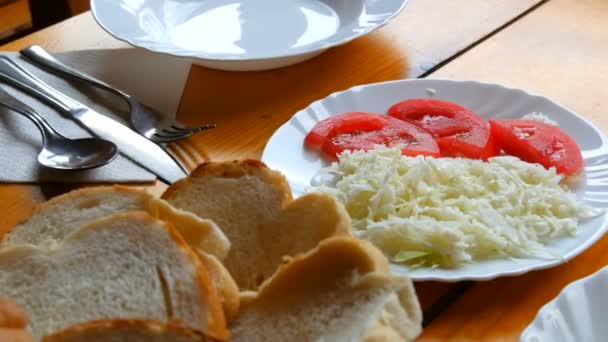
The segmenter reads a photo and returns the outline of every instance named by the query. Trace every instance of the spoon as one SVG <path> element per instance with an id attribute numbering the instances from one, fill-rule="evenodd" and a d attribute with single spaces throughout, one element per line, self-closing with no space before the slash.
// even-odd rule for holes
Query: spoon
<path id="1" fill-rule="evenodd" d="M 35 124 L 41 132 L 43 143 L 42 149 L 37 158 L 39 163 L 49 168 L 67 170 L 77 170 L 95 168 L 106 164 L 113 160 L 116 156 L 118 151 L 114 143 L 109 141 L 97 138 L 70 139 L 61 135 L 39 114 L 35 110 L 8 93 L 0 87 L 0 105 L 12 110 L 25 116 Z"/>

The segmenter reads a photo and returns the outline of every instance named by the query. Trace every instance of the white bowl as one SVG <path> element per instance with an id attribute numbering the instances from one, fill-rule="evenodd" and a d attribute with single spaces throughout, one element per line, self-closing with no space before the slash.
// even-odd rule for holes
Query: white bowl
<path id="1" fill-rule="evenodd" d="M 91 0 L 91 8 L 94 16 L 100 26 L 113 36 L 134 46 L 172 55 L 193 58 L 195 63 L 212 68 L 227 70 L 261 70 L 281 67 L 297 63 L 311 58 L 334 46 L 341 45 L 365 34 L 385 24 L 405 7 L 408 0 L 205 0 Z"/>
<path id="2" fill-rule="evenodd" d="M 525 329 L 520 338 L 521 342 L 602 342 L 608 340 L 608 326 L 604 320 L 608 314 L 608 266 L 592 275 L 578 280 L 566 286 L 556 298 L 541 308 L 532 323 Z"/>

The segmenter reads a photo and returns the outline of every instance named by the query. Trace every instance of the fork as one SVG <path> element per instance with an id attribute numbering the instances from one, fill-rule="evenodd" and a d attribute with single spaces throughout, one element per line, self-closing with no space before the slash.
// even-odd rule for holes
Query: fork
<path id="1" fill-rule="evenodd" d="M 33 45 L 20 51 L 20 54 L 32 62 L 50 72 L 76 80 L 81 81 L 117 95 L 129 104 L 130 112 L 130 121 L 133 127 L 137 132 L 155 143 L 162 144 L 168 143 L 184 139 L 196 133 L 213 128 L 217 125 L 213 124 L 208 124 L 197 127 L 188 127 L 181 124 L 174 120 L 167 119 L 165 115 L 142 103 L 132 96 L 104 82 L 64 64 L 41 47 L 37 45 Z"/>

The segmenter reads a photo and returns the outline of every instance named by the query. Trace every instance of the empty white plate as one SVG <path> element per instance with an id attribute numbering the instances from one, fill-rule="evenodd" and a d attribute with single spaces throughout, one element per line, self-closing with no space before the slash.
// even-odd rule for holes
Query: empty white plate
<path id="1" fill-rule="evenodd" d="M 404 99 L 430 97 L 455 102 L 472 110 L 483 118 L 518 118 L 532 112 L 541 112 L 553 120 L 578 143 L 582 151 L 585 164 L 585 177 L 574 190 L 579 199 L 593 208 L 608 208 L 608 137 L 597 127 L 585 119 L 545 97 L 530 94 L 522 90 L 509 88 L 500 85 L 469 81 L 457 81 L 430 79 L 413 79 L 363 85 L 332 94 L 311 104 L 297 113 L 275 132 L 266 145 L 262 159 L 269 167 L 281 171 L 287 178 L 295 195 L 302 195 L 310 185 L 310 181 L 320 168 L 328 165 L 317 152 L 306 150 L 303 145 L 304 137 L 317 122 L 330 116 L 346 112 L 357 111 L 383 113 L 393 104 Z M 608 215 L 604 214 L 581 223 L 575 237 L 557 239 L 546 246 L 550 252 L 562 258 L 548 259 L 531 258 L 513 259 L 497 259 L 473 262 L 454 269 L 432 268 L 410 268 L 402 264 L 392 264 L 391 269 L 397 274 L 406 275 L 415 280 L 459 281 L 464 280 L 485 280 L 503 276 L 519 275 L 531 271 L 556 266 L 573 258 L 588 248 L 608 230 Z"/>
<path id="2" fill-rule="evenodd" d="M 608 326 L 605 322 L 605 318 L 608 313 L 608 268 L 605 267 L 593 275 L 580 279 L 566 286 L 556 298 L 541 308 L 533 321 L 524 331 L 521 336 L 520 342 L 602 342 L 608 340 Z"/>
<path id="3" fill-rule="evenodd" d="M 194 58 L 196 63 L 212 68 L 230 70 L 260 70 L 281 67 L 307 60 L 334 46 L 346 43 L 386 23 L 403 9 L 407 0 L 190 0 L 91 0 L 91 8 L 95 19 L 104 29 L 115 37 L 132 45 L 167 54 Z"/>

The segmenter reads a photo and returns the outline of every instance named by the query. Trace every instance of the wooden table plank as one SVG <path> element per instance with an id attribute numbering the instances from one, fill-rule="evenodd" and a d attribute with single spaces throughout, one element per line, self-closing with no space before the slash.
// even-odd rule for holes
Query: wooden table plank
<path id="1" fill-rule="evenodd" d="M 31 27 L 31 21 L 28 3 L 28 0 L 19 0 L 4 5 L 0 5 L 0 39 L 3 39 L 19 31 Z"/>
<path id="2" fill-rule="evenodd" d="M 541 0 L 502 0 L 436 1 L 412 0 L 404 12 L 387 25 L 372 34 L 330 51 L 305 63 L 273 71 L 240 73 L 216 71 L 200 67 L 193 67 L 181 104 L 179 118 L 193 124 L 212 121 L 220 125 L 216 129 L 194 137 L 180 144 L 179 148 L 197 162 L 207 159 L 220 160 L 243 158 L 259 158 L 267 140 L 275 130 L 298 110 L 332 92 L 359 84 L 419 76 L 536 5 Z M 40 44 L 52 51 L 122 47 L 126 44 L 114 40 L 94 23 L 89 12 L 3 47 L 6 50 L 17 50 L 31 44 Z M 423 308 L 430 309 L 444 297 L 455 284 L 435 283 L 420 283 L 416 286 Z M 25 209 L 13 213 L 9 211 L 13 199 L 4 203 L 0 202 L 0 212 L 9 214 L 11 218 L 2 228 L 7 229 L 12 224 L 28 215 L 27 204 L 14 204 Z M 24 187 L 22 192 L 15 190 L 23 200 L 29 199 L 31 204 L 48 196 L 32 187 Z M 164 185 L 158 183 L 151 189 L 158 194 Z M 6 187 L 0 186 L 0 196 Z M 45 193 L 54 193 L 57 188 Z M 14 194 L 7 192 L 6 198 Z"/>
<path id="3" fill-rule="evenodd" d="M 608 86 L 608 30 L 608 2 L 588 0 L 553 0 L 430 76 L 432 77 L 458 79 L 470 79 L 501 83 L 545 95 L 576 111 L 596 124 L 606 131 L 608 127 Z M 566 284 L 594 272 L 608 263 L 608 236 L 602 239 L 589 250 L 563 266 L 519 276 L 478 283 L 425 330 L 419 341 L 517 341 L 522 331 L 535 316 L 540 307 L 557 295 Z"/>
<path id="4" fill-rule="evenodd" d="M 62 22 L 2 46 L 2 50 L 18 50 L 33 44 L 38 44 L 48 49 L 49 51 L 56 52 L 72 50 L 101 49 L 128 47 L 128 44 L 115 39 L 101 28 L 97 24 L 89 11 Z"/>

